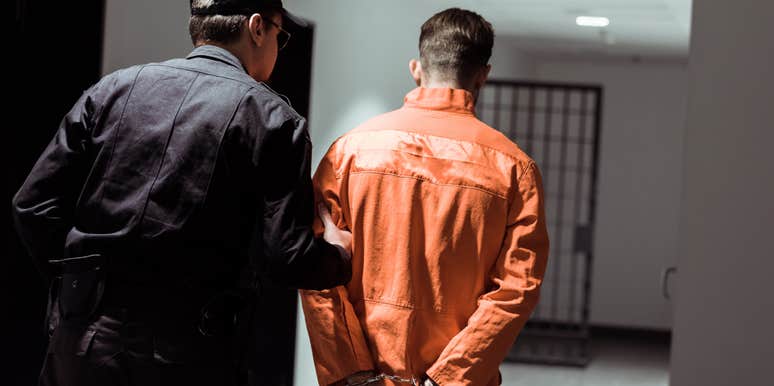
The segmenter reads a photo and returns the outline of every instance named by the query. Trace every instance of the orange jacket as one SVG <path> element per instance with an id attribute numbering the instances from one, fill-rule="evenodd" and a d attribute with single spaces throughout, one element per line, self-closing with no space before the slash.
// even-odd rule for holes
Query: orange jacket
<path id="1" fill-rule="evenodd" d="M 353 234 L 352 281 L 346 286 L 323 291 L 302 291 L 302 301 L 320 385 L 332 384 L 360 370 L 374 369 L 380 373 L 420 379 L 425 373 L 441 385 L 498 385 L 498 368 L 534 308 L 547 261 L 548 247 L 541 177 L 533 161 L 510 140 L 474 117 L 474 98 L 465 90 L 418 88 L 407 94 L 403 108 L 374 118 L 337 140 L 321 162 L 314 177 L 317 198 L 331 207 L 333 218 L 341 228 L 349 228 Z"/>

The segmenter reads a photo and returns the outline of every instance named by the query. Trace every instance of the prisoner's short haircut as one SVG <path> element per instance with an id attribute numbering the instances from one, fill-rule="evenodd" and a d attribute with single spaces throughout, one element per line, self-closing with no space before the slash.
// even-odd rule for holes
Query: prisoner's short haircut
<path id="1" fill-rule="evenodd" d="M 492 25 L 477 13 L 457 8 L 450 8 L 434 15 L 422 25 L 419 43 L 420 58 L 423 68 L 428 75 L 439 80 L 454 80 L 464 82 L 469 81 L 475 71 L 487 65 L 492 52 L 494 33 Z"/>
<path id="2" fill-rule="evenodd" d="M 189 20 L 189 32 L 193 45 L 198 46 L 210 42 L 228 44 L 238 40 L 240 35 L 242 26 L 248 19 L 249 15 L 192 15 Z M 213 0 L 190 0 L 191 9 L 200 8 L 206 8 L 212 5 Z M 265 9 L 257 11 L 261 16 L 271 18 L 281 10 L 268 7 Z"/>

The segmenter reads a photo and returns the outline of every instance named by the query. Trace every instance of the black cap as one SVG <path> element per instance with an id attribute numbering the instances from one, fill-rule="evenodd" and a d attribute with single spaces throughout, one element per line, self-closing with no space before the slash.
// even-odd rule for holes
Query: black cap
<path id="1" fill-rule="evenodd" d="M 223 15 L 225 16 L 234 15 L 244 15 L 248 16 L 254 13 L 259 13 L 260 10 L 273 9 L 279 10 L 283 17 L 283 28 L 290 29 L 294 27 L 304 27 L 308 25 L 307 22 L 284 9 L 281 0 L 210 0 L 210 5 L 206 7 L 196 8 L 191 7 L 191 15 L 198 16 Z M 193 5 L 193 0 L 191 0 L 191 5 Z"/>

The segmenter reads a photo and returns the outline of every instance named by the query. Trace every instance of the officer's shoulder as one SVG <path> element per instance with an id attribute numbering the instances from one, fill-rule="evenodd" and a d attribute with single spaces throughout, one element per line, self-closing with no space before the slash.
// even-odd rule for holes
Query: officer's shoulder
<path id="1" fill-rule="evenodd" d="M 249 109 L 255 109 L 258 113 L 281 117 L 285 120 L 300 121 L 304 118 L 295 111 L 286 97 L 278 93 L 262 82 L 256 82 L 254 86 L 249 88 L 245 97 L 245 107 Z"/>
<path id="2" fill-rule="evenodd" d="M 145 65 L 135 65 L 115 70 L 105 75 L 88 89 L 86 93 L 91 94 L 92 97 L 97 97 L 119 92 L 123 88 L 129 89 L 134 82 L 138 74 Z"/>
<path id="3" fill-rule="evenodd" d="M 132 82 L 147 64 L 139 64 L 115 70 L 107 74 L 103 77 L 101 81 L 119 82 L 121 81 Z"/>

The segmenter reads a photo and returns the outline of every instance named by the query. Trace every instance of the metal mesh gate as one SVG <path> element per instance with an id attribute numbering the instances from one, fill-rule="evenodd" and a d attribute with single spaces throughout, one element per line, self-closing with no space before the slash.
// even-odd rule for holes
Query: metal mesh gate
<path id="1" fill-rule="evenodd" d="M 602 87 L 583 85 L 535 82 L 501 81 L 489 81 L 478 96 L 477 111 L 480 119 L 504 133 L 535 160 L 543 176 L 547 221 L 551 244 L 549 260 L 538 306 L 507 357 L 508 361 L 585 366 L 589 360 L 589 297 L 596 184 L 602 93 Z"/>

